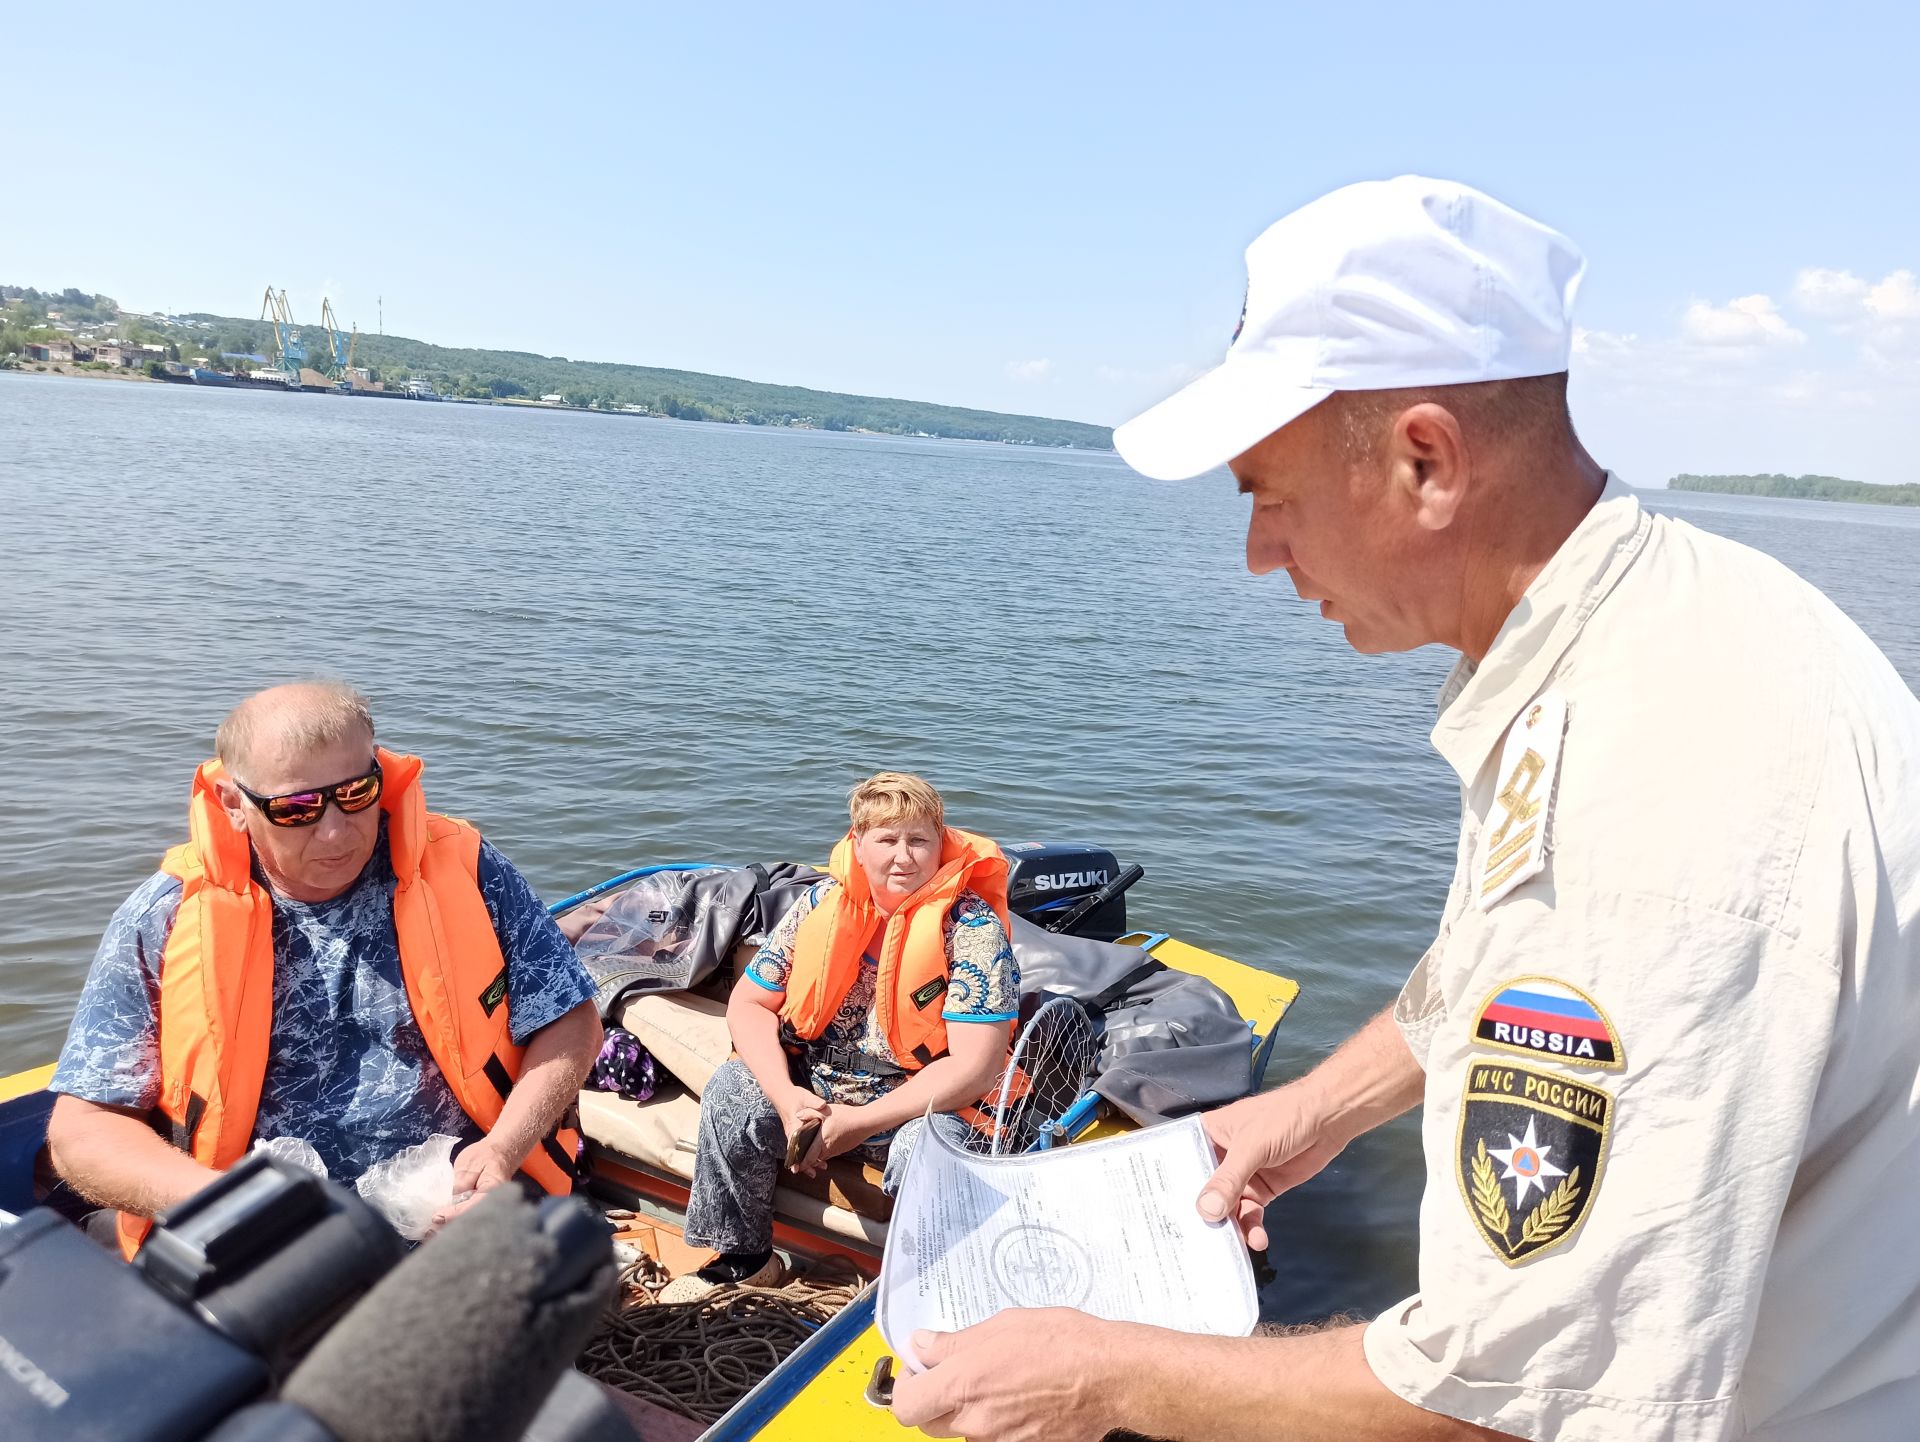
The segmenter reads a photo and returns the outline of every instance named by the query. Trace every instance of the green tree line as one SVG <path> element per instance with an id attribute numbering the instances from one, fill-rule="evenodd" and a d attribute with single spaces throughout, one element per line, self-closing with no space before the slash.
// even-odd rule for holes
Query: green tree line
<path id="1" fill-rule="evenodd" d="M 617 363 L 577 361 L 534 353 L 441 347 L 406 337 L 360 335 L 355 358 L 390 380 L 422 375 L 448 394 L 497 398 L 561 394 L 568 403 L 614 409 L 632 405 L 681 419 L 764 425 L 808 425 L 827 430 L 863 430 L 1052 446 L 1110 449 L 1110 429 L 1071 421 L 989 412 L 902 399 L 832 393 L 708 374 Z"/>
<path id="2" fill-rule="evenodd" d="M 1674 490 L 1805 499 L 1834 500 L 1905 506 L 1920 506 L 1920 484 L 1882 485 L 1816 475 L 1789 476 L 1781 474 L 1733 475 L 1707 475 L 1681 474 L 1670 479 L 1669 488 Z"/>

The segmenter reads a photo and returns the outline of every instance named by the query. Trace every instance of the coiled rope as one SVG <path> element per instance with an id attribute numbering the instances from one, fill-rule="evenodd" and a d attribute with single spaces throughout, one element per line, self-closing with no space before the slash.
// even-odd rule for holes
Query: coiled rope
<path id="1" fill-rule="evenodd" d="M 644 1254 L 623 1269 L 616 1297 L 603 1326 L 577 1361 L 581 1371 L 596 1379 L 696 1421 L 709 1424 L 720 1417 L 857 1294 L 864 1282 L 852 1265 L 839 1258 L 820 1259 L 808 1272 L 779 1287 L 722 1286 L 697 1301 L 662 1305 L 656 1296 L 671 1278 L 655 1258 Z"/>

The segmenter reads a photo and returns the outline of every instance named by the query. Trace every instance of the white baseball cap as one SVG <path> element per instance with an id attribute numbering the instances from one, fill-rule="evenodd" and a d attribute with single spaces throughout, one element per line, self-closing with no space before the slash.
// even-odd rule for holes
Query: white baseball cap
<path id="1" fill-rule="evenodd" d="M 1339 390 L 1373 390 L 1492 381 L 1558 373 L 1568 368 L 1572 337 L 1571 311 L 1585 260 L 1561 234 L 1463 184 L 1414 176 L 1344 186 L 1285 216 L 1262 233 L 1246 250 L 1248 281 L 1243 316 L 1223 363 L 1114 432 L 1114 447 L 1133 468 L 1154 479 L 1186 479 L 1220 466 Z"/>

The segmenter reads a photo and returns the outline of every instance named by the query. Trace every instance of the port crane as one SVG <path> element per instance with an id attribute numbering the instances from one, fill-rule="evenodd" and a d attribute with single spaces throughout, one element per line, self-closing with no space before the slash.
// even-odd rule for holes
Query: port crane
<path id="1" fill-rule="evenodd" d="M 344 334 L 338 326 L 336 317 L 328 298 L 322 297 L 320 324 L 327 332 L 332 348 L 335 377 L 344 384 L 349 380 L 357 341 L 357 323 L 349 334 Z"/>
<path id="2" fill-rule="evenodd" d="M 273 360 L 276 367 L 296 375 L 307 363 L 306 349 L 294 324 L 286 290 L 276 292 L 269 283 L 265 292 L 260 319 L 270 323 L 274 353 Z"/>

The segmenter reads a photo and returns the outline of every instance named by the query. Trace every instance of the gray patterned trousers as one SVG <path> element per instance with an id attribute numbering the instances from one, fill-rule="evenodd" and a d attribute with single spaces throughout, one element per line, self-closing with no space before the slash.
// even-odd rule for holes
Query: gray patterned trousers
<path id="1" fill-rule="evenodd" d="M 702 1095 L 694 1178 L 686 1216 L 685 1239 L 689 1244 L 726 1253 L 755 1254 L 772 1248 L 773 1193 L 785 1160 L 786 1138 L 778 1113 L 744 1063 L 733 1057 L 716 1070 Z M 897 1193 L 913 1150 L 927 1127 L 926 1118 L 915 1118 L 899 1126 L 886 1150 L 882 1189 L 890 1196 Z M 951 1114 L 935 1114 L 932 1122 L 957 1143 L 974 1134 L 966 1122 Z"/>

